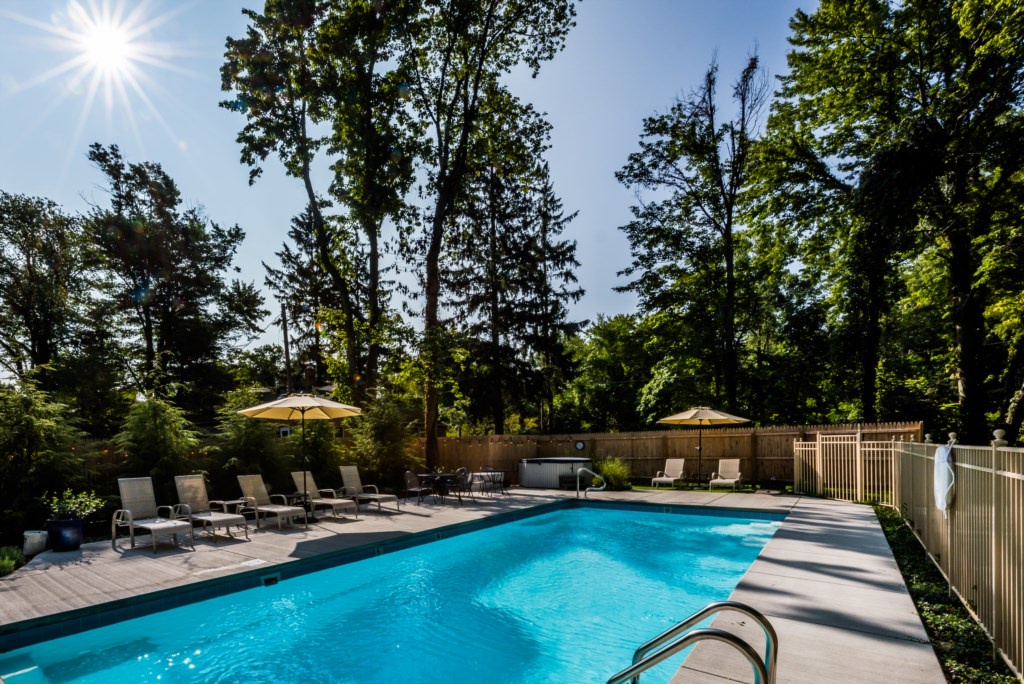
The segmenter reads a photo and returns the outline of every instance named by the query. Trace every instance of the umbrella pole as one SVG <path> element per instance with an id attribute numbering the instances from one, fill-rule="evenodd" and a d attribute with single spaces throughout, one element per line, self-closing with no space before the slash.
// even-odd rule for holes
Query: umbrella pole
<path id="1" fill-rule="evenodd" d="M 306 505 L 313 498 L 308 495 L 307 475 L 308 469 L 308 465 L 305 448 L 304 410 L 300 412 L 301 422 L 301 434 L 300 447 L 303 463 L 303 486 L 304 508 L 304 518 L 308 528 L 308 512 L 305 511 Z"/>
<path id="2" fill-rule="evenodd" d="M 698 461 L 697 482 L 699 488 L 702 483 L 701 477 L 702 471 L 702 423 L 698 422 L 698 445 L 697 449 L 698 453 Z"/>

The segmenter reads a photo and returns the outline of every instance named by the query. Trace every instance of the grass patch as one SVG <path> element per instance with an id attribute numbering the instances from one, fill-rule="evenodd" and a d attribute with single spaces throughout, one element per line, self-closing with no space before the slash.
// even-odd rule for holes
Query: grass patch
<path id="1" fill-rule="evenodd" d="M 992 643 L 955 594 L 950 593 L 945 579 L 929 558 L 918 540 L 896 510 L 876 505 L 874 509 L 942 667 L 949 682 L 979 684 L 1012 684 L 1019 681 L 1001 658 L 992 659 Z"/>

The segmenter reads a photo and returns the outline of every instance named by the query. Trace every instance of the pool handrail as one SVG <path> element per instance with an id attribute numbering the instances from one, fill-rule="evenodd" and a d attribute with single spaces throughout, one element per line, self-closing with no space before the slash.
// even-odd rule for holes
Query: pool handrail
<path id="1" fill-rule="evenodd" d="M 591 491 L 604 491 L 607 487 L 607 482 L 601 475 L 585 467 L 580 467 L 576 472 L 576 478 L 577 482 L 576 491 L 576 497 L 579 498 L 580 486 L 580 476 L 583 472 L 590 474 L 594 478 L 601 480 L 603 486 L 599 487 L 595 487 L 591 486 L 586 488 L 584 492 L 584 498 L 587 498 L 587 494 Z"/>
<path id="2" fill-rule="evenodd" d="M 778 637 L 770 622 L 757 610 L 745 604 L 735 601 L 722 601 L 709 604 L 686 619 L 638 647 L 634 653 L 632 665 L 608 680 L 608 684 L 628 681 L 632 684 L 638 684 L 640 673 L 687 646 L 676 646 L 685 640 L 687 645 L 706 638 L 712 638 L 737 646 L 750 662 L 755 671 L 755 681 L 765 684 L 774 684 L 778 649 Z M 697 630 L 678 638 L 684 632 L 711 615 L 726 610 L 732 610 L 745 614 L 758 622 L 764 632 L 766 640 L 766 651 L 763 661 L 746 642 L 731 634 L 720 630 Z M 688 637 L 699 632 L 721 632 L 732 638 L 726 639 L 716 635 L 708 635 L 694 641 Z M 633 673 L 622 680 L 620 676 L 628 672 Z M 733 640 L 737 640 L 746 648 L 741 648 Z M 645 667 L 637 668 L 642 663 L 648 663 Z M 762 670 L 766 674 L 759 680 Z M 653 655 L 647 655 L 659 648 Z M 757 662 L 751 659 L 752 653 Z M 667 647 L 662 645 L 671 642 Z"/>

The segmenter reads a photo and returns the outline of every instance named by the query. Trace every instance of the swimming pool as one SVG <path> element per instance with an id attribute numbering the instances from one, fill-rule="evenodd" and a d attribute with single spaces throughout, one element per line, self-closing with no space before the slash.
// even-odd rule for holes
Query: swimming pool
<path id="1" fill-rule="evenodd" d="M 739 513 L 708 514 L 706 510 L 671 515 L 588 507 L 557 511 L 244 591 L 0 654 L 0 674 L 8 684 L 47 682 L 427 682 L 602 682 L 629 663 L 634 648 L 711 601 L 725 599 L 780 523 L 761 514 L 756 520 Z M 652 681 L 666 681 L 681 659 L 675 658 L 651 675 Z"/>

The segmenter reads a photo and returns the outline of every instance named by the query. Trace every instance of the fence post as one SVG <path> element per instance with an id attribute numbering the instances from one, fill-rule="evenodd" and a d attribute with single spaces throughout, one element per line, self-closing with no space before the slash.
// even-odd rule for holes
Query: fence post
<path id="1" fill-rule="evenodd" d="M 858 423 L 855 446 L 855 501 L 864 501 L 864 452 L 862 447 L 863 433 Z"/>
<path id="2" fill-rule="evenodd" d="M 1004 514 L 999 477 L 1002 453 L 1001 448 L 1007 446 L 1008 442 L 1004 439 L 1005 431 L 1000 429 L 993 432 L 995 439 L 991 441 L 992 449 L 992 526 L 992 592 L 993 617 L 991 630 L 993 646 L 993 660 L 998 660 L 998 646 L 1001 638 L 999 601 L 1000 589 L 1003 580 L 1002 571 L 1004 551 L 1002 541 L 1003 518 Z"/>
<path id="3" fill-rule="evenodd" d="M 818 432 L 816 436 L 815 462 L 816 470 L 814 481 L 814 495 L 821 496 L 824 494 L 824 474 L 822 448 L 822 433 Z"/>

